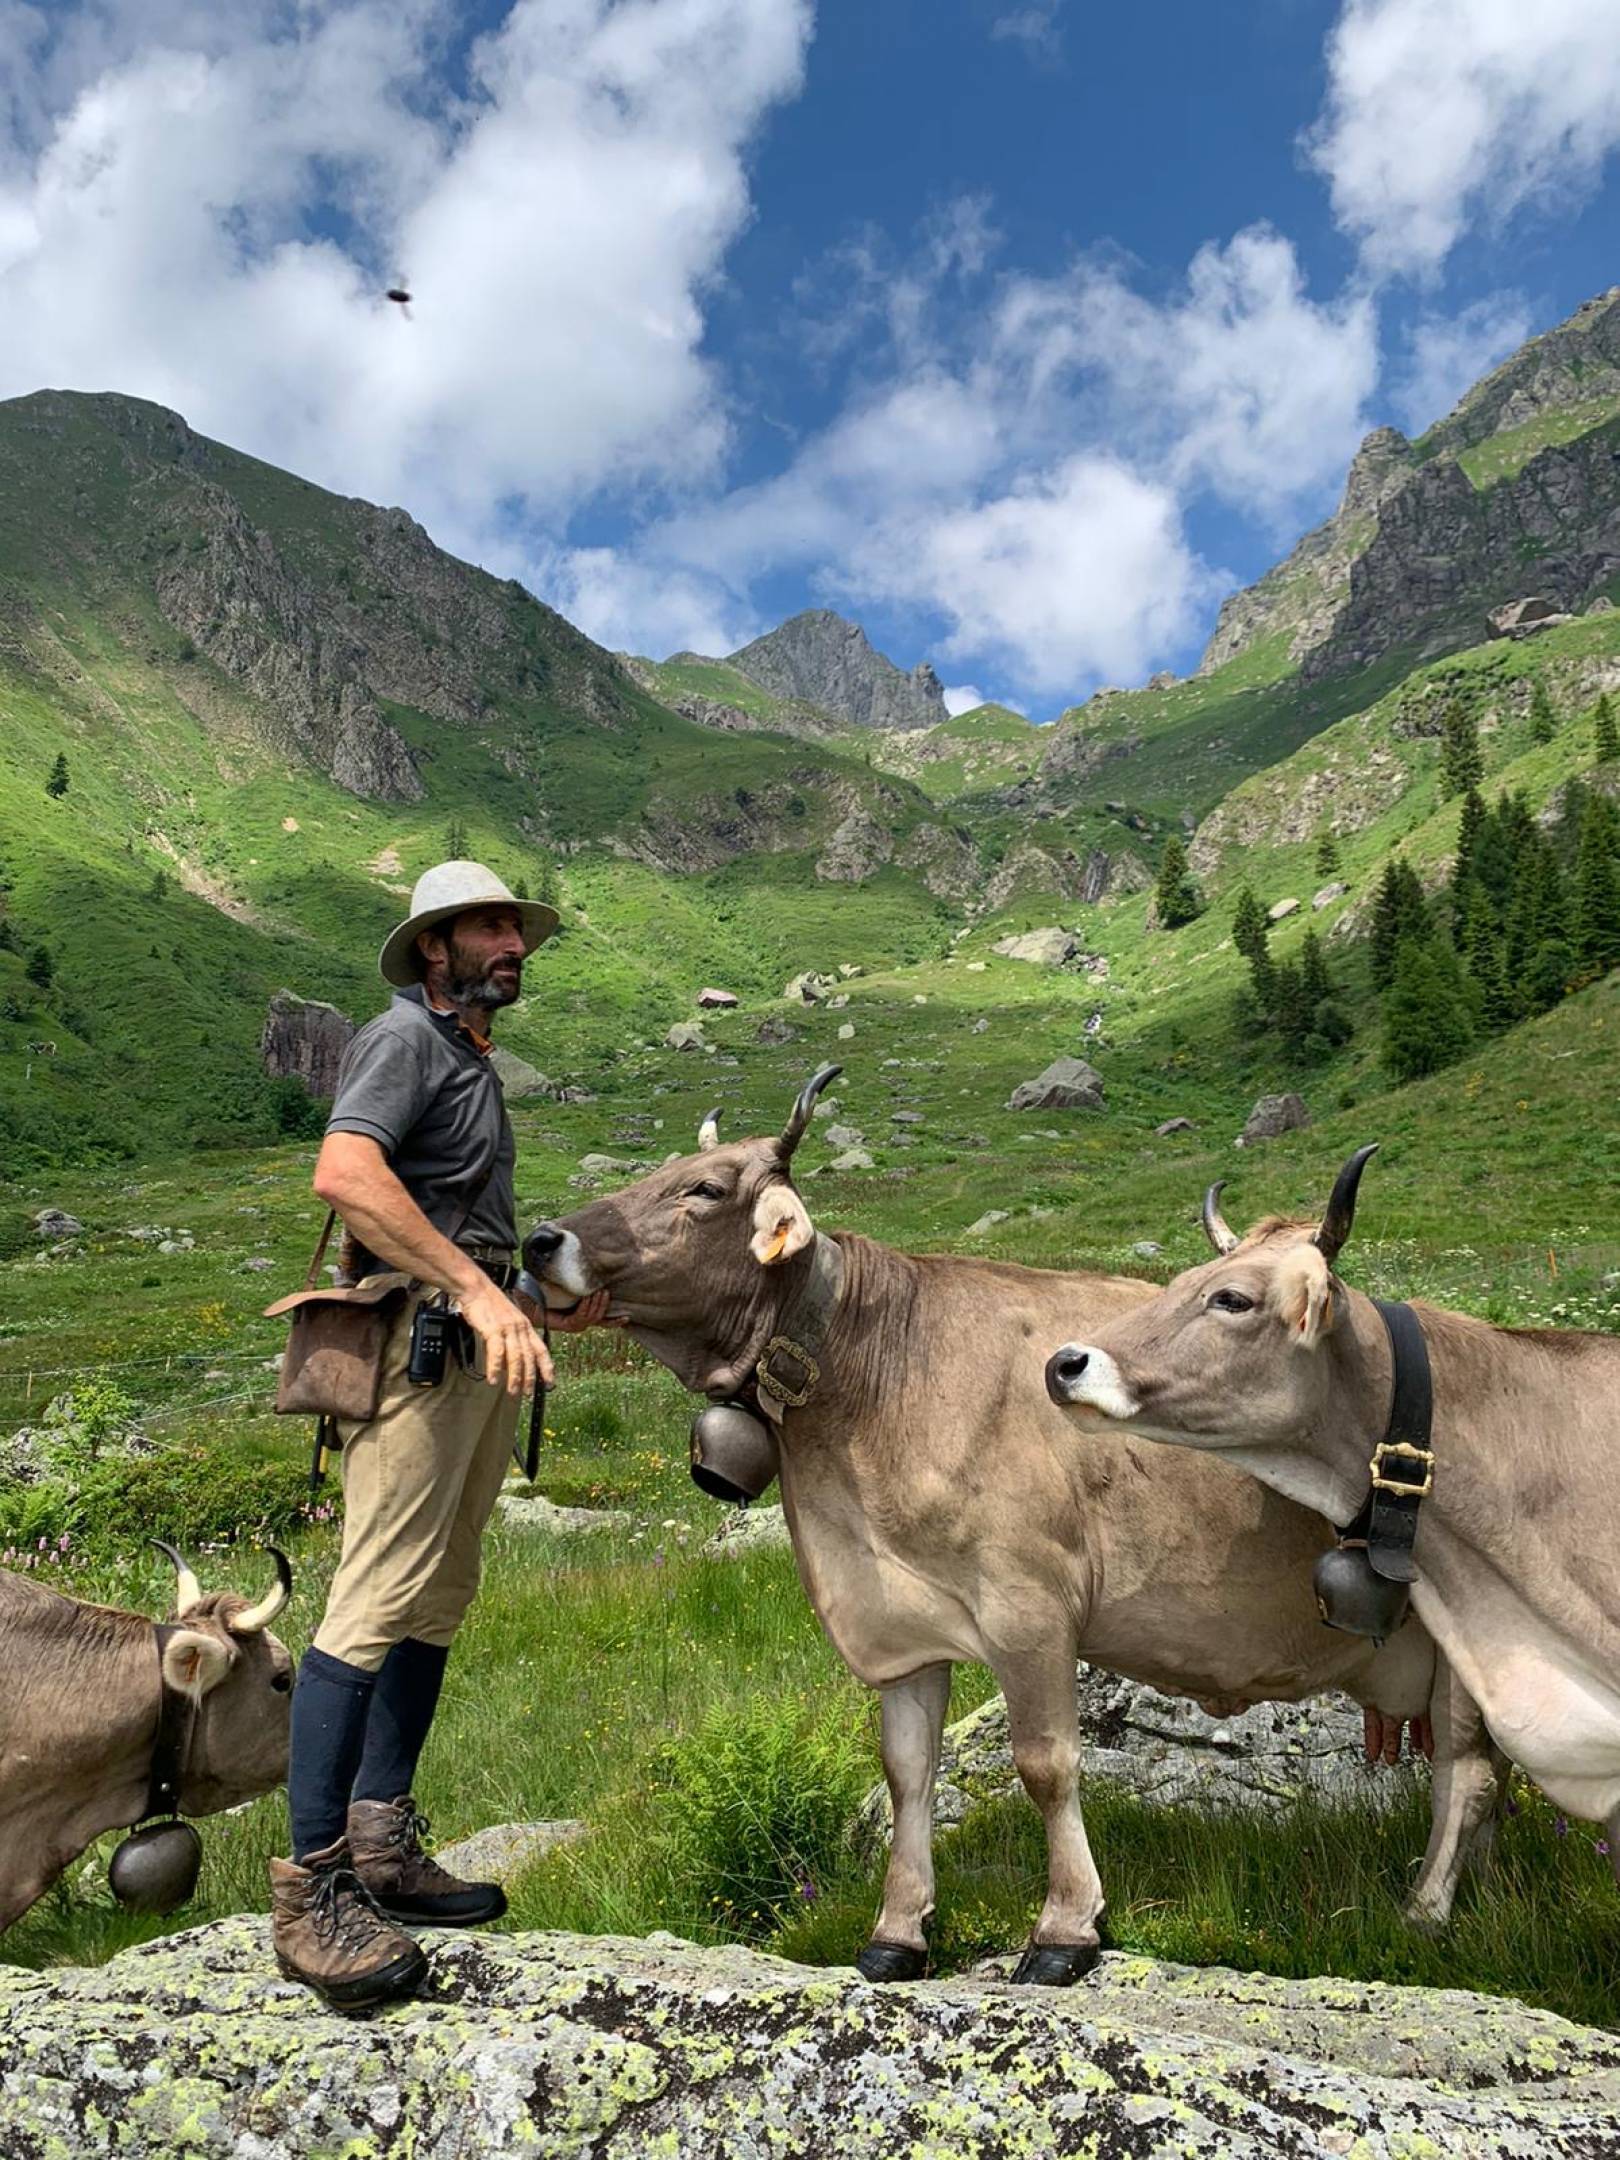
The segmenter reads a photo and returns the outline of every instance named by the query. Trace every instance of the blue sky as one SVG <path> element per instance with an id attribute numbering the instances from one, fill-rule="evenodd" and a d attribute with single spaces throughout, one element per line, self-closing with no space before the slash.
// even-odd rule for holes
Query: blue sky
<path id="1" fill-rule="evenodd" d="M 1098 685 L 1194 664 L 1224 592 L 1258 574 L 1334 503 L 1355 441 L 1377 422 L 1421 429 L 1502 353 L 1619 279 L 1620 7 L 1593 0 L 1176 0 L 1124 10 L 1084 0 L 419 0 L 97 0 L 87 5 L 0 0 L 0 396 L 49 384 L 126 389 L 179 407 L 197 427 L 344 491 L 406 505 L 447 545 L 527 582 L 612 646 L 722 650 L 806 604 L 842 608 L 903 664 L 931 656 L 960 702 L 978 689 L 1047 717 Z M 418 293 L 407 323 L 377 293 L 399 271 Z"/>

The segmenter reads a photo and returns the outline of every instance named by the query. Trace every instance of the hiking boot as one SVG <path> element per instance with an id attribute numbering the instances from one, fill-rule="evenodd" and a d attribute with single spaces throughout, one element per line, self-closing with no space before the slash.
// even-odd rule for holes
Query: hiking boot
<path id="1" fill-rule="evenodd" d="M 274 1857 L 269 1863 L 272 1898 L 272 1943 L 281 1973 L 310 1987 L 332 2007 L 345 2012 L 366 2011 L 416 1990 L 428 1970 L 428 1958 L 419 1945 L 384 1916 L 355 1873 L 347 1841 L 342 1839 L 301 1865 Z"/>
<path id="2" fill-rule="evenodd" d="M 444 1869 L 421 1848 L 430 1827 L 408 1794 L 393 1802 L 370 1800 L 352 1802 L 348 1814 L 348 1838 L 357 1874 L 378 1906 L 392 1918 L 416 1924 L 448 1926 L 479 1925 L 500 1918 L 508 1907 L 503 1890 L 496 1882 L 465 1882 Z"/>

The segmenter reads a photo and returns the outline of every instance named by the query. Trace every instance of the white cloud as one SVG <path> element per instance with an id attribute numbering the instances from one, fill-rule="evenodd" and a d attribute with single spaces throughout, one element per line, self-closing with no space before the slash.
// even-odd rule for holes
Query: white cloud
<path id="1" fill-rule="evenodd" d="M 986 702 L 984 695 L 974 684 L 944 685 L 943 695 L 947 712 L 952 718 L 971 711 Z"/>
<path id="2" fill-rule="evenodd" d="M 720 657 L 741 647 L 766 627 L 722 581 L 710 575 L 606 547 L 551 549 L 524 566 L 525 580 L 589 636 L 611 649 L 662 658 L 680 650 Z"/>
<path id="3" fill-rule="evenodd" d="M 702 351 L 702 298 L 750 210 L 743 154 L 766 110 L 799 86 L 810 0 L 520 0 L 469 56 L 466 97 L 448 95 L 443 50 L 452 17 L 436 0 L 315 0 L 295 12 L 257 0 L 229 8 L 127 3 L 52 14 L 53 46 L 17 11 L 0 16 L 0 48 L 25 60 L 0 170 L 0 396 L 51 385 L 118 388 L 177 406 L 197 426 L 345 490 L 410 504 L 447 543 L 472 552 L 492 544 L 496 505 L 552 520 L 605 484 L 686 484 L 715 470 L 728 436 L 718 382 Z M 410 323 L 379 299 L 379 287 L 403 272 L 418 295 Z"/>
<path id="4" fill-rule="evenodd" d="M 1576 203 L 1597 183 L 1604 160 L 1620 138 L 1620 23 L 1610 0 L 1348 0 L 1328 43 L 1329 92 L 1326 109 L 1310 140 L 1311 156 L 1329 180 L 1335 216 L 1361 242 L 1365 263 L 1373 275 L 1434 273 L 1474 220 L 1501 221 L 1528 205 L 1550 208 Z"/>
<path id="5" fill-rule="evenodd" d="M 1521 295 L 1499 293 L 1468 306 L 1455 317 L 1427 316 L 1419 319 L 1411 333 L 1408 350 L 1395 385 L 1394 402 L 1409 433 L 1417 434 L 1448 413 L 1459 398 L 1495 365 L 1524 342 L 1531 332 L 1531 315 Z"/>
<path id="6" fill-rule="evenodd" d="M 1062 49 L 1058 20 L 1063 0 L 1033 0 L 1031 4 L 1010 11 L 993 22 L 991 36 L 997 40 L 1012 40 L 1023 44 L 1034 58 L 1054 60 Z"/>

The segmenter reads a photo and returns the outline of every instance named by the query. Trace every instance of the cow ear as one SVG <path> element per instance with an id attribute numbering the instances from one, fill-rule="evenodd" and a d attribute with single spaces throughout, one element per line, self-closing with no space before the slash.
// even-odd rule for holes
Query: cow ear
<path id="1" fill-rule="evenodd" d="M 782 1181 L 773 1180 L 760 1195 L 755 1205 L 750 1252 L 763 1267 L 781 1264 L 806 1248 L 815 1237 L 815 1230 L 802 1199 L 793 1187 Z"/>
<path id="2" fill-rule="evenodd" d="M 1314 1247 L 1305 1246 L 1288 1255 L 1280 1272 L 1279 1291 L 1282 1314 L 1292 1342 L 1304 1349 L 1314 1349 L 1322 1336 L 1331 1329 L 1333 1318 L 1333 1289 L 1331 1272 L 1324 1258 Z"/>
<path id="3" fill-rule="evenodd" d="M 169 1687 L 198 1701 L 224 1680 L 233 1662 L 232 1653 L 216 1636 L 199 1630 L 180 1628 L 171 1636 L 164 1649 L 162 1663 L 163 1679 Z"/>

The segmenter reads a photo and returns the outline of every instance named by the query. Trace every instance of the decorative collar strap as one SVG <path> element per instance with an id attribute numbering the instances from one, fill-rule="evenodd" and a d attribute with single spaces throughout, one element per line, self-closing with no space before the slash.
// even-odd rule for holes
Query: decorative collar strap
<path id="1" fill-rule="evenodd" d="M 1352 1523 L 1339 1529 L 1340 1543 L 1364 1543 L 1373 1572 L 1388 1580 L 1410 1584 L 1419 1576 L 1412 1556 L 1421 1502 L 1432 1489 L 1434 1456 L 1431 1446 L 1433 1406 L 1432 1376 L 1425 1338 L 1417 1316 L 1406 1303 L 1374 1300 L 1391 1343 L 1393 1367 L 1391 1403 L 1384 1437 L 1374 1449 L 1369 1465 L 1369 1494 Z"/>
<path id="2" fill-rule="evenodd" d="M 159 1670 L 160 1707 L 157 1731 L 153 1746 L 147 1794 L 140 1821 L 178 1813 L 180 1790 L 192 1739 L 196 1707 L 191 1697 L 169 1685 L 163 1671 L 168 1644 L 180 1630 L 174 1623 L 154 1623 Z"/>
<path id="3" fill-rule="evenodd" d="M 818 1232 L 804 1280 L 782 1315 L 756 1364 L 754 1374 L 762 1410 L 779 1423 L 786 1409 L 803 1407 L 810 1400 L 823 1376 L 819 1356 L 834 1315 L 842 1286 L 844 1265 L 842 1252 L 835 1240 Z"/>

